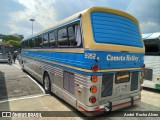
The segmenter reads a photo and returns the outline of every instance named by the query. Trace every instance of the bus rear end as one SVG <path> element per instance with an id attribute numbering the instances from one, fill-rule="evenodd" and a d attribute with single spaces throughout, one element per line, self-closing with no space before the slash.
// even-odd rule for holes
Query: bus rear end
<path id="1" fill-rule="evenodd" d="M 78 109 L 87 113 L 89 111 L 95 112 L 106 111 L 112 111 L 120 109 L 129 106 L 131 106 L 139 102 L 141 98 L 141 86 L 143 75 L 142 66 L 143 68 L 144 46 L 141 38 L 141 34 L 140 32 L 138 23 L 136 19 L 128 14 L 121 11 L 114 10 L 103 8 L 91 8 L 89 14 L 82 16 L 82 27 L 84 38 L 85 51 L 84 54 L 85 68 L 92 70 L 86 75 L 81 78 L 76 78 L 81 82 L 77 82 L 78 86 L 76 90 L 81 93 L 78 96 L 79 101 L 77 104 Z M 81 83 L 83 78 L 87 78 L 86 79 L 85 85 L 81 84 Z M 90 19 L 86 17 L 88 15 Z"/>

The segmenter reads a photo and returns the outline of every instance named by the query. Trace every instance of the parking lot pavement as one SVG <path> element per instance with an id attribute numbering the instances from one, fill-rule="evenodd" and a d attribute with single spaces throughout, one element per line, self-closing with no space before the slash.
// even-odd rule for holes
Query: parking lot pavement
<path id="1" fill-rule="evenodd" d="M 18 63 L 10 65 L 9 65 L 6 63 L 0 63 L 0 101 L 5 100 L 7 100 L 11 98 L 15 98 L 19 97 L 32 95 L 43 94 L 43 92 L 38 85 L 34 82 L 32 80 L 26 73 L 22 72 Z"/>
<path id="2" fill-rule="evenodd" d="M 142 100 L 144 103 L 153 105 L 154 106 L 159 107 L 159 112 L 160 110 L 160 90 L 156 90 L 147 88 L 143 88 L 143 91 L 141 92 Z"/>
<path id="3" fill-rule="evenodd" d="M 43 96 L 39 96 L 32 98 L 21 99 L 3 103 L 0 104 L 0 111 L 4 111 L 7 110 L 7 107 L 6 107 L 9 103 L 10 111 L 60 111 L 60 113 L 61 117 L 56 117 L 56 119 L 62 119 L 79 120 L 88 119 L 88 118 L 83 116 L 80 112 L 73 112 L 77 110 L 75 109 L 65 102 L 59 98 L 55 96 L 50 95 L 47 95 Z M 157 106 L 152 105 L 152 103 L 149 104 L 142 101 L 140 104 L 130 107 L 122 109 L 122 111 L 159 111 L 160 109 L 160 107 L 155 107 Z M 108 116 L 105 115 L 107 114 L 103 114 L 98 117 L 95 117 L 91 119 L 94 120 L 131 120 L 145 120 L 147 119 L 144 117 L 135 117 L 137 118 L 129 117 L 130 118 L 122 117 L 116 117 L 117 115 L 119 113 L 113 113 Z M 64 118 L 65 115 L 66 117 L 66 111 L 71 111 L 71 116 L 69 117 Z M 47 120 L 53 120 L 53 118 L 47 117 L 43 118 L 43 119 Z M 149 120 L 155 119 L 153 120 L 159 120 L 159 119 L 155 117 L 153 118 L 147 118 Z M 19 118 L 13 118 L 10 120 L 22 120 Z M 147 91 L 148 97 L 150 97 L 149 93 L 151 92 Z M 77 117 L 72 117 L 72 114 L 76 116 Z M 31 118 L 34 120 L 36 120 L 36 118 Z M 111 116 L 115 116 L 115 117 L 111 117 Z M 43 120 L 41 118 L 40 120 Z"/>

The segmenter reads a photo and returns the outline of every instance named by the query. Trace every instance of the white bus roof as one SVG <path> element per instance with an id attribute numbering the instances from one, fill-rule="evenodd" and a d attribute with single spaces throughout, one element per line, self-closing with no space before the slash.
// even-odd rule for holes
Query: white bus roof
<path id="1" fill-rule="evenodd" d="M 154 33 L 150 33 L 142 34 L 142 37 L 144 40 L 149 39 L 153 39 L 160 38 L 160 32 L 156 32 Z"/>

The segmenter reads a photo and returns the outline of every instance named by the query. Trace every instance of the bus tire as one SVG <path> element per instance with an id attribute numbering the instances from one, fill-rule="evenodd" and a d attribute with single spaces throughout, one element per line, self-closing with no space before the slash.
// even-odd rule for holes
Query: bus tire
<path id="1" fill-rule="evenodd" d="M 51 92 L 51 84 L 49 74 L 47 72 L 44 74 L 43 81 L 43 86 L 46 94 L 50 94 Z"/>

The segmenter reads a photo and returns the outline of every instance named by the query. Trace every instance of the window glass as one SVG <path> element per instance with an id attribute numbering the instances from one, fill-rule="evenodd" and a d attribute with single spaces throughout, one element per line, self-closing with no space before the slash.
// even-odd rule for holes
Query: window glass
<path id="1" fill-rule="evenodd" d="M 29 41 L 29 47 L 32 48 L 34 47 L 34 41 L 35 40 L 31 39 Z"/>
<path id="2" fill-rule="evenodd" d="M 2 53 L 5 53 L 5 47 L 4 46 L 0 46 L 1 51 L 0 49 L 1 54 Z"/>
<path id="3" fill-rule="evenodd" d="M 81 33 L 80 26 L 78 24 L 74 24 L 74 25 L 68 27 L 68 31 L 69 43 L 70 46 L 80 46 L 81 44 Z"/>
<path id="4" fill-rule="evenodd" d="M 42 45 L 43 43 L 43 36 L 42 35 L 38 37 L 39 48 L 40 47 L 44 46 Z"/>
<path id="5" fill-rule="evenodd" d="M 159 47 L 160 43 L 158 39 L 152 39 L 150 40 L 144 40 L 145 48 L 145 54 L 148 55 L 153 55 L 160 54 L 160 48 Z"/>
<path id="6" fill-rule="evenodd" d="M 43 47 L 48 47 L 49 45 L 48 33 L 46 34 L 44 34 L 43 39 Z"/>
<path id="7" fill-rule="evenodd" d="M 72 26 L 68 27 L 68 35 L 69 41 L 69 45 L 74 46 L 75 46 L 76 42 L 75 37 L 75 26 Z"/>
<path id="8" fill-rule="evenodd" d="M 38 37 L 36 37 L 35 40 L 35 47 L 39 47 Z"/>
<path id="9" fill-rule="evenodd" d="M 50 46 L 53 47 L 57 46 L 56 45 L 56 43 L 54 31 L 50 33 L 49 34 Z"/>
<path id="10" fill-rule="evenodd" d="M 28 48 L 28 40 L 26 40 L 24 44 L 25 44 L 25 48 Z"/>
<path id="11" fill-rule="evenodd" d="M 67 33 L 67 32 L 66 28 L 61 28 L 63 29 L 58 30 L 58 45 L 61 46 L 68 46 Z"/>
<path id="12" fill-rule="evenodd" d="M 81 36 L 81 30 L 79 25 L 76 25 L 75 28 L 76 33 L 75 31 L 75 33 L 77 46 L 80 46 L 82 41 Z"/>
<path id="13" fill-rule="evenodd" d="M 24 40 L 21 44 L 21 47 L 24 48 L 25 47 Z"/>

